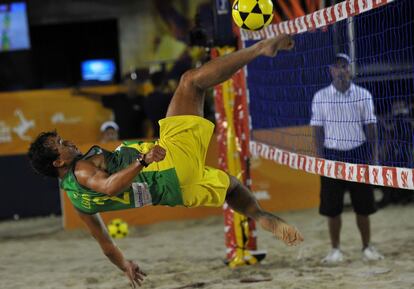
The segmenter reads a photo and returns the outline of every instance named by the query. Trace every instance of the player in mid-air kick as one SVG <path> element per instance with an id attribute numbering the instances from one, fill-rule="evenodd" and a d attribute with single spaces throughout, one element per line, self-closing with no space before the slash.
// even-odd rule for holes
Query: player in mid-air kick
<path id="1" fill-rule="evenodd" d="M 276 216 L 263 210 L 249 190 L 236 178 L 220 170 L 205 166 L 206 151 L 215 126 L 203 117 L 204 94 L 207 89 L 228 79 L 238 70 L 259 56 L 275 57 L 279 50 L 291 50 L 294 45 L 293 39 L 285 34 L 258 42 L 252 46 L 213 60 L 196 69 L 190 70 L 183 75 L 169 106 L 166 117 L 160 121 L 160 139 L 154 143 L 142 142 L 125 142 L 112 153 L 94 145 L 86 154 L 82 154 L 72 142 L 63 139 L 55 132 L 45 132 L 40 134 L 30 146 L 29 155 L 33 168 L 39 173 L 60 179 L 61 187 L 67 194 L 79 215 L 101 247 L 103 252 L 129 279 L 132 286 L 141 285 L 145 275 L 136 263 L 125 258 L 120 250 L 111 239 L 98 213 L 105 211 L 141 207 L 147 205 L 159 205 L 195 207 L 200 206 L 222 206 L 225 201 L 232 209 L 257 221 L 263 228 L 288 245 L 295 245 L 303 241 L 303 237 L 297 229 Z"/>

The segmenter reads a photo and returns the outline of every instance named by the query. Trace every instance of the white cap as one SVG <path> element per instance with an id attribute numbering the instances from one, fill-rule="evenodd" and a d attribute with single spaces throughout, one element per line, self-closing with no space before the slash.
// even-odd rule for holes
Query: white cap
<path id="1" fill-rule="evenodd" d="M 119 126 L 113 121 L 107 121 L 103 123 L 100 128 L 100 131 L 103 132 L 109 128 L 112 128 L 116 130 L 117 131 L 119 130 Z"/>
<path id="2" fill-rule="evenodd" d="M 337 53 L 336 56 L 336 61 L 339 58 L 344 60 L 349 64 L 351 63 L 351 59 L 347 54 L 343 53 Z"/>

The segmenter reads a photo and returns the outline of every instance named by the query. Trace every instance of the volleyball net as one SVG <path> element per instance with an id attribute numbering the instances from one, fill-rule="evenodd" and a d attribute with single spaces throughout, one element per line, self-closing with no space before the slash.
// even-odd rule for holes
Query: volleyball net
<path id="1" fill-rule="evenodd" d="M 401 188 L 414 189 L 413 175 L 414 161 L 413 149 L 414 123 L 413 117 L 414 107 L 413 95 L 414 57 L 413 37 L 414 27 L 414 2 L 410 0 L 354 0 L 349 0 L 299 18 L 270 26 L 258 32 L 239 31 L 243 46 L 248 47 L 260 40 L 282 33 L 294 34 L 295 46 L 294 51 L 280 52 L 276 58 L 262 57 L 249 64 L 245 70 L 249 112 L 251 122 L 250 149 L 252 156 L 259 156 L 298 169 L 335 178 Z M 354 88 L 340 94 L 332 84 L 331 69 L 339 52 L 349 57 L 349 68 Z M 318 149 L 321 143 L 328 147 L 322 155 Z M 316 130 L 318 126 L 323 127 L 323 141 Z M 349 156 L 344 150 L 351 150 L 356 152 Z M 369 133 L 369 127 L 373 128 L 375 135 Z"/>
<path id="2" fill-rule="evenodd" d="M 292 20 L 271 25 L 260 31 L 254 32 L 240 30 L 241 46 L 248 47 L 262 39 L 273 37 L 281 33 L 294 34 L 296 45 L 293 51 L 279 53 L 275 58 L 260 57 L 239 71 L 228 81 L 215 87 L 216 115 L 220 168 L 239 178 L 249 187 L 251 183 L 249 172 L 249 157 L 260 157 L 303 171 L 340 179 L 408 189 L 414 189 L 413 172 L 413 142 L 414 128 L 412 120 L 413 94 L 413 0 L 348 0 L 338 4 Z M 267 253 L 258 249 L 254 222 L 224 206 L 227 262 L 231 268 L 259 262 Z M 331 71 L 338 52 L 346 55 L 353 84 L 358 87 L 354 94 L 314 100 L 317 92 L 332 85 Z M 355 142 L 361 142 L 360 135 L 355 138 L 359 125 L 364 133 L 363 141 L 369 149 L 350 156 L 344 156 L 332 154 L 320 155 L 317 144 L 326 139 L 342 148 L 355 147 Z M 325 123 L 340 129 L 333 134 L 326 135 L 322 141 L 315 131 L 315 127 L 324 127 Z M 332 118 L 312 113 L 317 105 L 325 107 L 325 114 Z M 215 57 L 231 53 L 225 49 L 215 49 L 211 55 Z M 374 133 L 368 136 L 365 127 L 370 127 Z"/>

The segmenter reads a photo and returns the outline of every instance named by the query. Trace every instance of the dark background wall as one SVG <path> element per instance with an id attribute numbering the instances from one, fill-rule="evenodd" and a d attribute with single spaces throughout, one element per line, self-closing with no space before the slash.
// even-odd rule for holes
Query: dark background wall
<path id="1" fill-rule="evenodd" d="M 16 216 L 21 217 L 44 216 L 52 214 L 61 215 L 59 188 L 57 179 L 45 178 L 36 175 L 32 170 L 26 155 L 16 155 L 14 156 L 4 156 L 0 157 L 0 200 L 0 220 L 5 219 L 10 219 Z"/>
<path id="2" fill-rule="evenodd" d="M 6 52 L 0 53 L 0 91 L 21 90 L 44 88 L 57 88 L 78 85 L 80 80 L 80 67 L 81 61 L 92 58 L 109 58 L 115 60 L 118 74 L 116 80 L 119 80 L 119 60 L 120 54 L 119 49 L 118 20 L 121 15 L 126 13 L 128 6 L 133 1 L 63 1 L 59 0 L 47 1 L 32 0 L 26 2 L 31 48 L 26 50 Z"/>
<path id="3" fill-rule="evenodd" d="M 30 29 L 31 50 L 14 51 L 5 53 L 0 53 L 0 91 L 23 90 L 45 88 L 60 88 L 74 86 L 79 84 L 81 80 L 81 62 L 85 60 L 103 58 L 113 59 L 117 66 L 117 72 L 119 72 L 119 62 L 118 34 L 117 19 L 108 19 L 89 22 L 66 23 L 49 25 L 32 25 Z M 115 79 L 119 81 L 119 73 Z"/>

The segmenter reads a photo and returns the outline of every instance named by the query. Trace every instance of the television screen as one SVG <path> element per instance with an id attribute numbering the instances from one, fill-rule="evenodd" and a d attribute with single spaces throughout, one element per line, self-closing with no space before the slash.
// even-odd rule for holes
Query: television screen
<path id="1" fill-rule="evenodd" d="M 0 4 L 0 52 L 5 51 L 11 51 L 16 50 L 29 49 L 30 45 L 28 23 L 26 9 L 26 3 L 22 2 L 14 2 L 12 3 L 4 4 Z"/>
<path id="2" fill-rule="evenodd" d="M 110 59 L 95 59 L 91 60 L 88 60 L 81 62 L 82 81 L 97 81 L 108 82 L 113 81 L 115 76 L 116 66 L 114 60 Z"/>

